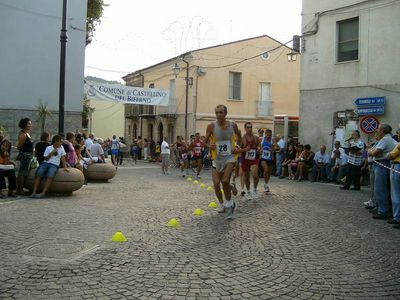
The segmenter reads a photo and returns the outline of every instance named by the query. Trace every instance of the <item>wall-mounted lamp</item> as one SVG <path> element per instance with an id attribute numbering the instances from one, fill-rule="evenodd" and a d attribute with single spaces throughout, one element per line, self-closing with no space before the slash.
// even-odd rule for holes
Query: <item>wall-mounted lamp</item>
<path id="1" fill-rule="evenodd" d="M 174 76 L 176 77 L 174 78 L 182 78 L 186 81 L 189 86 L 192 86 L 193 84 L 193 77 L 186 76 L 184 77 L 178 77 L 178 76 L 180 72 L 180 68 L 178 64 L 176 63 L 175 63 L 172 68 Z"/>
<path id="2" fill-rule="evenodd" d="M 291 51 L 293 52 L 291 52 L 287 54 L 287 58 L 288 62 L 295 62 L 297 59 L 297 54 L 299 53 L 295 52 Z"/>

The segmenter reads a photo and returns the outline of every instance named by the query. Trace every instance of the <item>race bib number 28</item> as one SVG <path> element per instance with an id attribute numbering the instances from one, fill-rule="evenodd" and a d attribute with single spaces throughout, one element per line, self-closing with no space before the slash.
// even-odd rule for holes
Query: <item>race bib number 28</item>
<path id="1" fill-rule="evenodd" d="M 217 154 L 221 156 L 224 156 L 231 155 L 232 151 L 230 141 L 220 141 L 216 143 L 217 150 Z"/>

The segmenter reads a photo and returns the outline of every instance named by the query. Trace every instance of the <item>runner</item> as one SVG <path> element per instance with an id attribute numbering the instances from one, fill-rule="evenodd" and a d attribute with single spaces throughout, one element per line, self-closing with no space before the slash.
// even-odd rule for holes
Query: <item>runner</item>
<path id="1" fill-rule="evenodd" d="M 236 123 L 226 120 L 227 111 L 227 107 L 223 105 L 218 105 L 215 110 L 217 121 L 210 123 L 207 127 L 204 143 L 208 143 L 210 140 L 210 147 L 212 154 L 212 176 L 215 193 L 222 208 L 219 212 L 223 212 L 226 210 L 228 212 L 227 219 L 230 220 L 233 218 L 233 213 L 236 205 L 232 199 L 231 201 L 231 192 L 230 179 L 236 160 L 235 156 L 236 152 L 239 148 L 236 144 L 235 141 L 239 144 L 241 143 L 241 135 Z M 225 202 L 223 202 L 223 196 L 221 192 L 221 182 L 225 197 Z"/>
<path id="2" fill-rule="evenodd" d="M 268 185 L 272 171 L 273 165 L 273 152 L 277 149 L 279 149 L 279 147 L 276 143 L 272 138 L 272 131 L 268 129 L 266 131 L 265 129 L 265 134 L 261 141 L 260 145 L 260 149 L 259 151 L 261 155 L 261 163 L 263 171 L 264 183 L 264 189 L 265 193 L 271 192 L 270 191 L 270 189 Z"/>
<path id="3" fill-rule="evenodd" d="M 120 144 L 117 138 L 116 139 L 116 135 L 113 135 L 113 139 L 111 141 L 111 161 L 114 166 L 117 166 L 117 159 L 119 155 L 120 148 Z"/>
<path id="4" fill-rule="evenodd" d="M 179 158 L 180 167 L 181 171 L 182 177 L 189 175 L 188 164 L 189 166 L 188 159 L 188 148 L 186 142 L 184 141 L 182 136 L 177 136 L 177 140 L 175 144 L 177 150 L 177 154 Z"/>
<path id="5" fill-rule="evenodd" d="M 204 149 L 204 144 L 201 140 L 200 137 L 200 133 L 196 133 L 195 136 L 194 141 L 189 145 L 189 149 L 192 153 L 192 168 L 196 168 L 197 170 L 196 175 L 196 179 L 201 179 L 200 175 L 202 168 L 202 149 Z"/>
<path id="6" fill-rule="evenodd" d="M 256 199 L 259 197 L 257 186 L 259 181 L 258 172 L 258 163 L 259 165 L 258 148 L 259 144 L 258 140 L 258 136 L 254 135 L 252 131 L 252 122 L 248 122 L 244 125 L 246 133 L 242 136 L 242 145 L 241 143 L 242 153 L 241 157 L 242 165 L 242 169 L 244 176 L 245 184 L 247 189 L 246 198 L 247 200 Z M 253 192 L 251 192 L 250 187 L 250 171 L 253 178 Z"/>

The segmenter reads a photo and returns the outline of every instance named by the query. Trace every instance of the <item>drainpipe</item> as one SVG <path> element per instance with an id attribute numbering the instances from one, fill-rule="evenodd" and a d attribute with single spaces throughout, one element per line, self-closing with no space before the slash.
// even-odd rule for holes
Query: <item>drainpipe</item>
<path id="1" fill-rule="evenodd" d="M 185 88 L 186 89 L 185 96 L 185 117 L 184 121 L 185 137 L 185 141 L 189 140 L 188 139 L 188 102 L 189 84 L 189 62 L 185 60 L 185 56 L 183 56 L 182 59 L 182 61 L 186 63 L 186 72 L 185 83 L 186 81 Z"/>
<path id="2" fill-rule="evenodd" d="M 143 117 L 140 117 L 139 115 L 140 121 L 140 135 L 143 139 Z M 144 86 L 144 75 L 142 73 L 138 73 L 140 74 L 138 75 L 142 77 L 142 83 L 141 85 L 143 89 Z"/>

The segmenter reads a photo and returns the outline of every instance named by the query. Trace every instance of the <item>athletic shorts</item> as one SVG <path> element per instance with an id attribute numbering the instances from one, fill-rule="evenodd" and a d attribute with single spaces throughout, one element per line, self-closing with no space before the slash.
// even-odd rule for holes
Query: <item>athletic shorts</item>
<path id="1" fill-rule="evenodd" d="M 119 155 L 119 149 L 111 149 L 111 155 Z"/>
<path id="2" fill-rule="evenodd" d="M 243 159 L 242 162 L 241 166 L 243 171 L 245 172 L 249 171 L 251 166 L 253 165 L 257 165 L 259 164 L 259 160 L 257 159 L 253 160 L 249 160 Z"/>
<path id="3" fill-rule="evenodd" d="M 262 159 L 259 161 L 263 162 L 264 160 L 267 164 L 267 166 L 272 166 L 274 161 L 272 160 L 268 160 Z"/>

